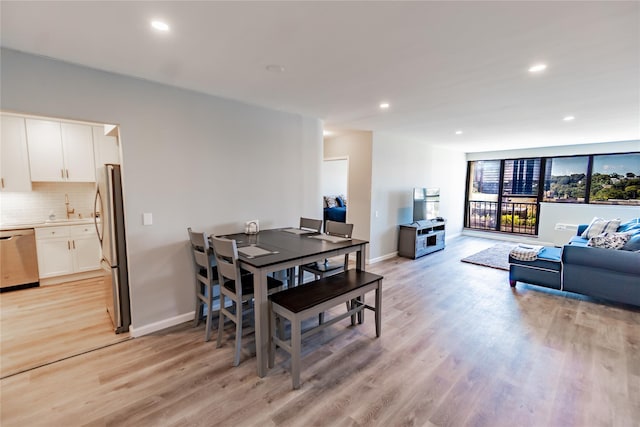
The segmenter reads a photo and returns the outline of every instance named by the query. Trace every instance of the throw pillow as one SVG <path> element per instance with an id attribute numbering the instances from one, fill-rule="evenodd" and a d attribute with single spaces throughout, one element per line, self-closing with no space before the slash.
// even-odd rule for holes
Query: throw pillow
<path id="1" fill-rule="evenodd" d="M 587 228 L 581 235 L 582 238 L 589 239 L 592 237 L 605 233 L 614 233 L 618 228 L 620 224 L 620 219 L 606 220 L 595 216 Z"/>
<path id="2" fill-rule="evenodd" d="M 337 204 L 335 196 L 324 196 L 325 202 L 325 206 L 328 208 L 333 208 L 337 206 Z"/>
<path id="3" fill-rule="evenodd" d="M 339 195 L 337 198 L 336 196 L 336 203 L 338 207 L 343 207 L 344 205 L 343 201 Z"/>
<path id="4" fill-rule="evenodd" d="M 627 232 L 633 230 L 640 230 L 640 219 L 636 218 L 621 224 L 620 225 L 617 231 L 618 232 Z"/>
<path id="5" fill-rule="evenodd" d="M 627 233 L 604 233 L 590 238 L 587 244 L 588 246 L 609 249 L 621 249 L 627 242 L 630 239 L 631 235 Z"/>
<path id="6" fill-rule="evenodd" d="M 347 205 L 347 199 L 345 195 L 341 194 L 338 197 L 342 200 L 343 206 L 346 207 Z"/>

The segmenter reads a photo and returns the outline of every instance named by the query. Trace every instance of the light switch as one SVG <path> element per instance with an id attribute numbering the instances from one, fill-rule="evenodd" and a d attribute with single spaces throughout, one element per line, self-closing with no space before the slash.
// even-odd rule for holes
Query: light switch
<path id="1" fill-rule="evenodd" d="M 143 213 L 143 225 L 147 226 L 148 225 L 152 225 L 153 221 L 152 217 L 152 213 Z"/>

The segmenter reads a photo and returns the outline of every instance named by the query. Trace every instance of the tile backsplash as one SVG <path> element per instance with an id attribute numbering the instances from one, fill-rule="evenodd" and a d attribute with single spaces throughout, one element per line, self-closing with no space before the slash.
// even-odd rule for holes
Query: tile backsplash
<path id="1" fill-rule="evenodd" d="M 69 196 L 70 208 L 76 209 L 73 218 L 78 218 L 80 214 L 84 218 L 89 218 L 93 212 L 96 183 L 37 183 L 33 182 L 31 192 L 0 192 L 0 223 L 4 225 L 39 222 L 49 219 L 50 214 L 54 214 L 57 220 L 66 218 L 65 194 Z"/>

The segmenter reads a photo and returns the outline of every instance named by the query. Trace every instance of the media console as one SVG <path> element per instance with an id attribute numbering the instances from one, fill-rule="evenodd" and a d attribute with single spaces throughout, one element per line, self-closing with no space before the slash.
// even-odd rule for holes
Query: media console
<path id="1" fill-rule="evenodd" d="M 415 259 L 433 252 L 444 249 L 445 245 L 445 221 L 426 220 L 419 221 L 409 224 L 400 225 L 398 251 L 399 256 Z"/>

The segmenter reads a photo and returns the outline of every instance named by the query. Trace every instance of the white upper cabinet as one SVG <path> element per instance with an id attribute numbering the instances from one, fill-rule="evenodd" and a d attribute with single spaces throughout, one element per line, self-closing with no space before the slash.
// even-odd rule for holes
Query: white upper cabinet
<path id="1" fill-rule="evenodd" d="M 64 181 L 64 165 L 62 147 L 61 131 L 59 122 L 30 119 L 26 119 L 27 138 L 29 153 L 29 159 L 31 170 L 31 181 Z"/>
<path id="2" fill-rule="evenodd" d="M 0 156 L 0 191 L 23 192 L 32 190 L 26 136 L 25 121 L 23 117 L 1 115 Z"/>
<path id="3" fill-rule="evenodd" d="M 80 182 L 95 182 L 95 169 L 93 145 L 93 139 L 91 126 L 81 124 L 61 123 L 62 139 L 65 168 L 67 181 Z"/>
<path id="4" fill-rule="evenodd" d="M 95 182 L 95 168 L 93 150 L 93 140 L 91 126 L 87 125 L 35 119 L 26 119 L 27 141 L 29 152 L 29 161 L 31 168 L 31 181 L 76 182 Z"/>
<path id="5" fill-rule="evenodd" d="M 95 163 L 97 168 L 105 164 L 120 164 L 120 157 L 118 139 L 116 136 L 111 136 L 105 135 L 105 126 L 92 126 L 94 143 Z"/>

